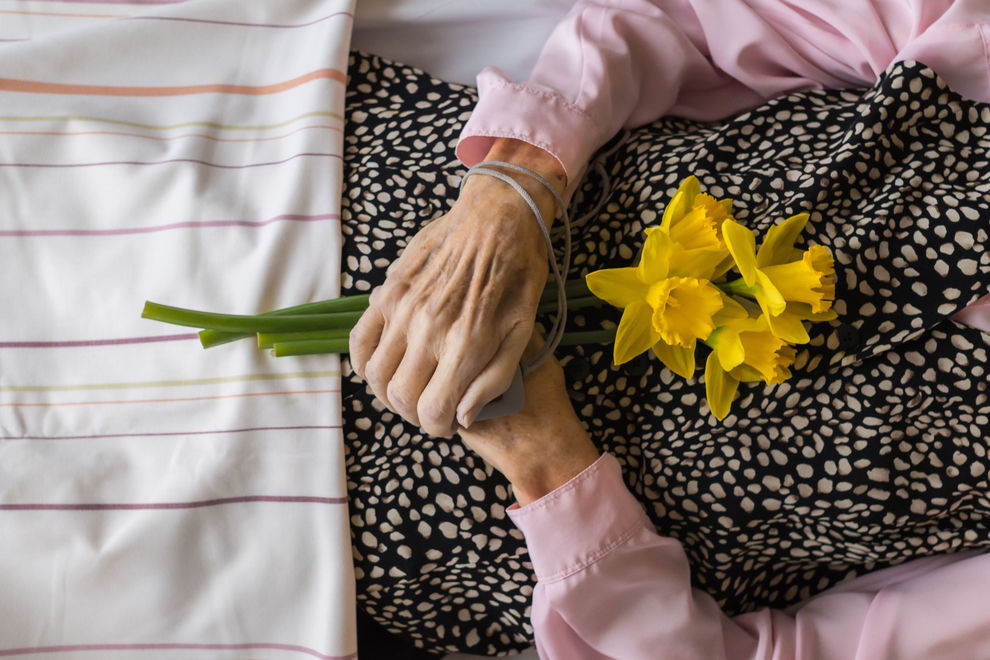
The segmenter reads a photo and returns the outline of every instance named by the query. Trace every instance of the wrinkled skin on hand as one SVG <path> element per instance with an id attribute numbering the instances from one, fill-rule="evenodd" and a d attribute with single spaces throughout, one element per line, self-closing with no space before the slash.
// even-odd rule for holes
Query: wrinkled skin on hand
<path id="1" fill-rule="evenodd" d="M 564 484 L 595 461 L 600 455 L 574 411 L 566 391 L 564 375 L 559 363 L 552 357 L 525 378 L 526 404 L 522 411 L 505 417 L 477 422 L 468 429 L 460 429 L 460 436 L 468 446 L 499 471 L 512 483 L 515 496 L 520 505 L 528 504 Z M 535 333 L 523 356 L 526 360 L 538 351 L 542 342 Z"/>
<path id="2" fill-rule="evenodd" d="M 481 174 L 470 177 L 451 211 L 420 230 L 388 270 L 386 281 L 372 292 L 369 307 L 350 335 L 350 364 L 387 407 L 432 435 L 449 437 L 461 426 L 469 426 L 483 406 L 507 390 L 533 329 L 537 303 L 546 282 L 547 265 L 546 248 L 537 221 L 521 196 L 504 182 Z M 554 198 L 537 183 L 521 175 L 516 179 L 532 194 L 547 221 L 554 216 Z"/>

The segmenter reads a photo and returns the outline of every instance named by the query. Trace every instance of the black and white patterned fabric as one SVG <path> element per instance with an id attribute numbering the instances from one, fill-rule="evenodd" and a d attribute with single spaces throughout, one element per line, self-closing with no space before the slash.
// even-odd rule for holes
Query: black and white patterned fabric
<path id="1" fill-rule="evenodd" d="M 804 240 L 830 247 L 836 259 L 836 322 L 813 324 L 810 344 L 800 348 L 792 379 L 776 387 L 742 384 L 729 416 L 720 423 L 708 413 L 701 370 L 688 382 L 645 355 L 617 369 L 606 345 L 559 348 L 575 407 L 599 447 L 619 458 L 627 483 L 660 531 L 684 543 L 697 586 L 713 594 L 729 613 L 794 603 L 854 575 L 926 555 L 990 547 L 989 336 L 948 317 L 990 290 L 990 106 L 963 100 L 923 65 L 900 62 L 868 90 L 809 92 L 778 99 L 726 122 L 706 124 L 670 118 L 631 132 L 599 159 L 608 181 L 592 170 L 575 198 L 575 216 L 604 201 L 601 212 L 574 235 L 573 279 L 599 268 L 632 265 L 643 239 L 642 229 L 656 223 L 681 180 L 693 173 L 708 193 L 733 199 L 736 219 L 763 235 L 772 223 L 804 210 L 811 214 Z M 388 629 L 429 650 L 495 654 L 532 645 L 528 608 L 534 582 L 523 539 L 503 511 L 512 501 L 509 485 L 458 441 L 428 437 L 382 408 L 355 375 L 347 374 L 343 384 L 345 436 L 359 607 Z M 366 292 L 383 281 L 386 268 L 417 230 L 453 204 L 464 168 L 453 157 L 456 139 L 476 100 L 474 91 L 377 58 L 354 55 L 347 106 L 344 218 L 344 294 Z M 574 313 L 568 329 L 590 329 L 619 321 L 618 309 Z"/>

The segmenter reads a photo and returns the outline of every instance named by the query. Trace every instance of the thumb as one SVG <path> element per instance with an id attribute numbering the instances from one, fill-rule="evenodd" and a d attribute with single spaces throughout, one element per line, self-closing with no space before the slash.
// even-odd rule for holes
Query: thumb
<path id="1" fill-rule="evenodd" d="M 537 352 L 541 344 L 539 333 L 534 328 L 519 324 L 509 333 L 499 350 L 486 367 L 478 375 L 467 388 L 457 408 L 457 419 L 460 426 L 468 429 L 486 405 L 506 392 L 510 387 L 518 371 L 521 357 L 523 361 Z M 528 340 L 523 351 L 517 348 Z"/>

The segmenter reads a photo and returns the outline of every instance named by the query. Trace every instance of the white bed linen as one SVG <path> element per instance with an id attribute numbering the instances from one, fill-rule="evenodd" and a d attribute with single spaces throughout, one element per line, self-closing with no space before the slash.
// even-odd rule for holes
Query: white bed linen
<path id="1" fill-rule="evenodd" d="M 496 65 L 516 80 L 526 80 L 544 43 L 554 27 L 573 5 L 575 0 L 361 0 L 357 3 L 353 41 L 353 48 L 415 66 L 445 81 L 474 85 L 476 76 L 485 66 Z"/>
<path id="2" fill-rule="evenodd" d="M 356 658 L 353 585 L 340 426 L 339 363 L 336 355 L 276 360 L 245 342 L 202 351 L 193 331 L 140 319 L 145 299 L 212 310 L 251 313 L 339 294 L 339 217 L 345 74 L 354 0 L 200 0 L 0 1 L 0 657 L 141 659 Z"/>

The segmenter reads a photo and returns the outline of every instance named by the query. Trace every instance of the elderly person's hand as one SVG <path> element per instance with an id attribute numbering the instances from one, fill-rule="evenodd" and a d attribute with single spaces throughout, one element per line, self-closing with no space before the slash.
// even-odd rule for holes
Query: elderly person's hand
<path id="1" fill-rule="evenodd" d="M 421 230 L 389 268 L 385 282 L 372 292 L 369 307 L 349 336 L 351 367 L 366 380 L 374 393 L 387 407 L 434 436 L 451 436 L 459 426 L 470 426 L 484 405 L 508 389 L 534 326 L 537 304 L 546 282 L 547 258 L 545 243 L 534 215 L 521 196 L 506 183 L 487 175 L 471 176 L 450 211 Z M 563 169 L 551 154 L 518 140 L 496 140 L 485 160 L 505 160 L 534 170 L 562 192 L 566 184 Z M 557 208 L 552 194 L 529 176 L 506 171 L 530 193 L 549 225 Z"/>
<path id="2" fill-rule="evenodd" d="M 564 484 L 598 459 L 599 453 L 574 411 L 567 394 L 563 372 L 558 362 L 552 357 L 525 377 L 526 405 L 522 411 L 500 418 L 476 422 L 468 429 L 460 429 L 459 434 L 466 444 L 505 476 L 512 483 L 514 495 L 520 505 L 528 504 Z M 543 343 L 535 332 L 525 352 L 526 359 L 535 354 Z"/>

